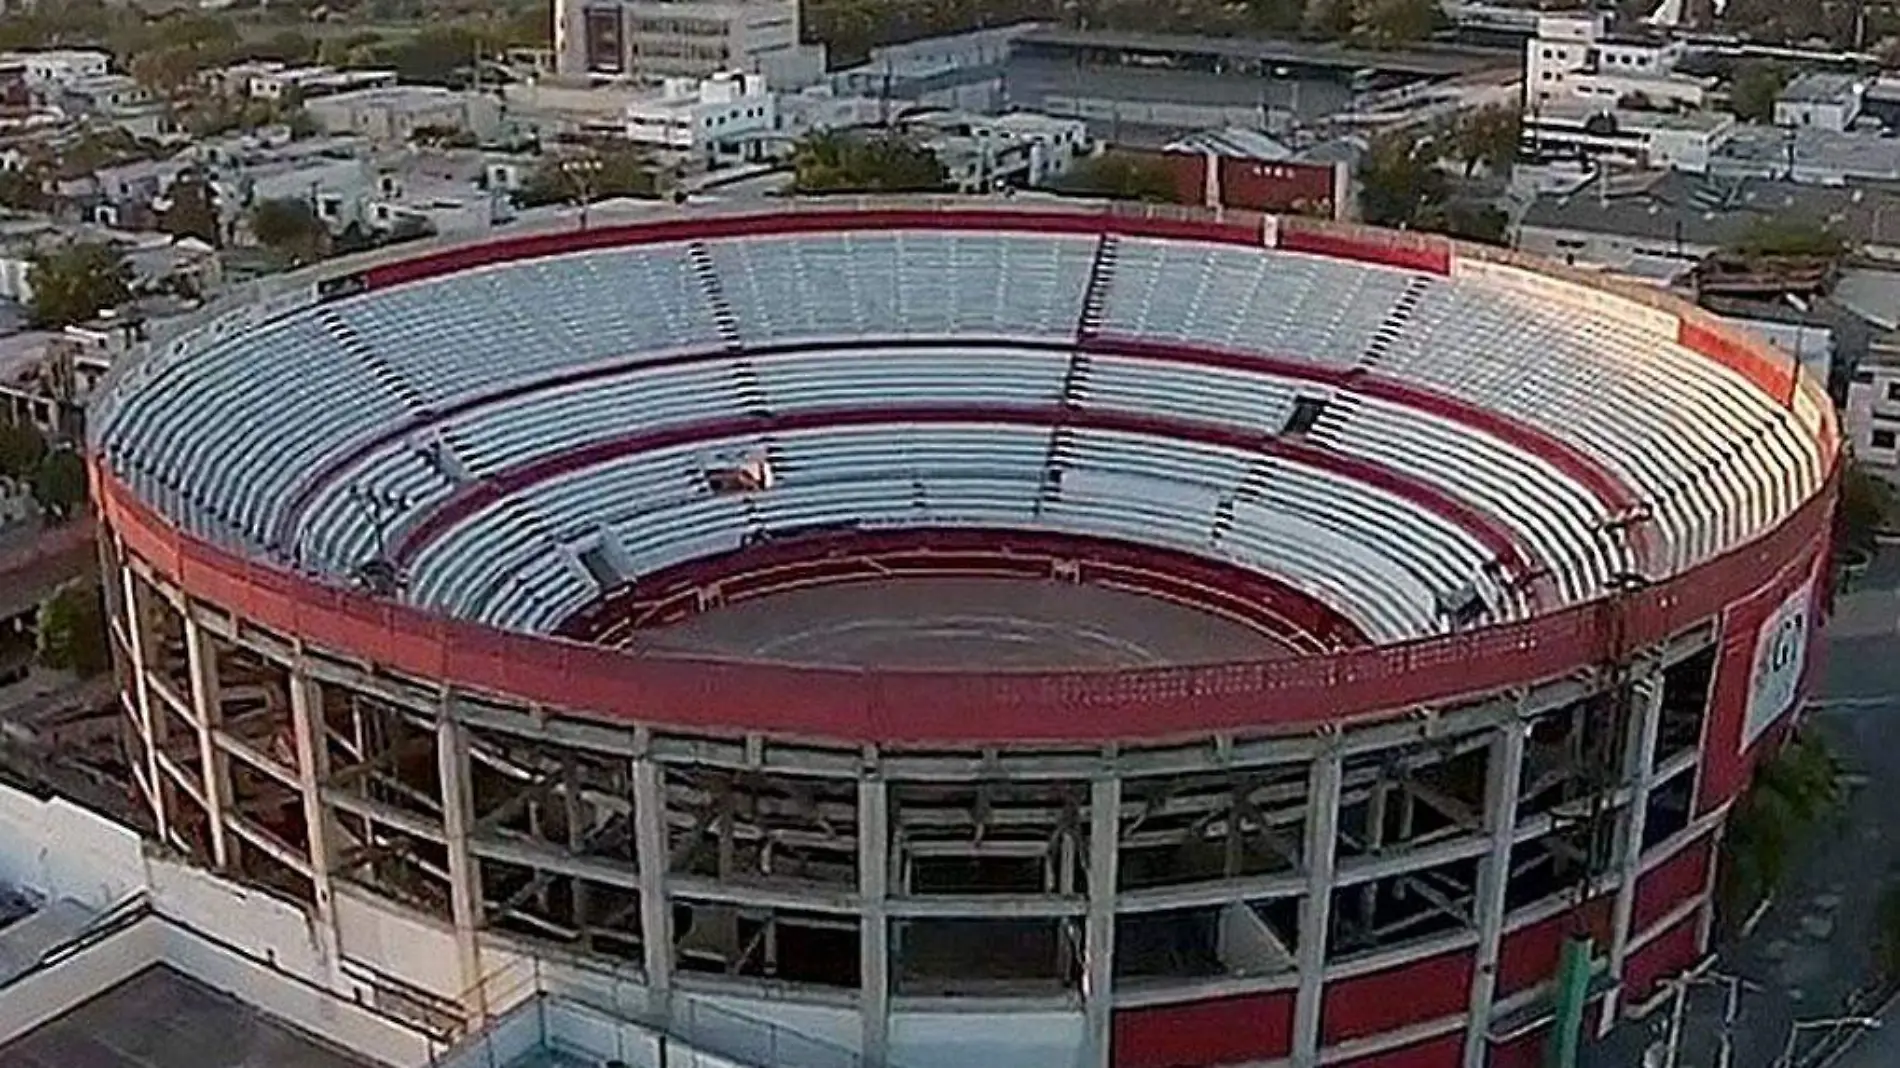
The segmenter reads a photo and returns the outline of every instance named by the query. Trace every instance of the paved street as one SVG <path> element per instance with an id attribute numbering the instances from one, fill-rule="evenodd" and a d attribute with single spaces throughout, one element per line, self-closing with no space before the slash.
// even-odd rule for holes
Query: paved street
<path id="1" fill-rule="evenodd" d="M 1849 810 L 1839 827 L 1824 829 L 1796 862 L 1796 876 L 1745 940 L 1726 949 L 1715 970 L 1740 977 L 1753 987 L 1740 995 L 1732 1068 L 1770 1068 L 1786 1050 L 1792 1024 L 1866 1012 L 1873 976 L 1877 905 L 1883 885 L 1900 875 L 1900 826 L 1891 792 L 1874 784 L 1900 782 L 1900 639 L 1900 554 L 1890 550 L 1841 602 L 1823 646 L 1822 680 L 1816 690 L 1817 726 L 1829 736 L 1853 776 Z M 1680 1068 L 1715 1068 L 1725 992 L 1713 985 L 1697 990 L 1686 1013 Z M 1627 1026 L 1585 1056 L 1587 1068 L 1638 1068 L 1645 1048 L 1660 1039 L 1669 1013 L 1660 1011 L 1641 1024 Z M 1900 1064 L 1900 1012 L 1892 1028 L 1833 1062 L 1833 1068 L 1894 1068 Z M 1821 1054 L 1822 1031 L 1803 1029 L 1798 1049 L 1811 1057 Z"/>

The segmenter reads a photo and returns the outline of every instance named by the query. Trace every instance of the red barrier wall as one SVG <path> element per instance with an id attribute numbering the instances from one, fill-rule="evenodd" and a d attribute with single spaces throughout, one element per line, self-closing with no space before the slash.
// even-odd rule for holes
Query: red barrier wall
<path id="1" fill-rule="evenodd" d="M 1321 602 L 1266 575 L 1199 556 L 1102 538 L 996 530 L 960 528 L 862 531 L 771 542 L 685 563 L 641 577 L 640 582 L 596 603 L 561 627 L 561 636 L 583 641 L 626 638 L 634 627 L 674 621 L 700 611 L 700 591 L 716 587 L 725 603 L 798 586 L 911 573 L 984 573 L 1049 578 L 1055 561 L 1077 562 L 1080 581 L 1136 589 L 1238 618 L 1282 639 L 1311 638 L 1322 647 L 1361 645 L 1365 640 L 1353 625 Z"/>
<path id="2" fill-rule="evenodd" d="M 1322 1044 L 1327 1045 L 1378 1034 L 1422 1021 L 1467 1012 L 1473 967 L 1473 950 L 1466 948 L 1383 971 L 1327 983 L 1323 996 L 1321 1022 Z"/>
<path id="3" fill-rule="evenodd" d="M 1112 1068 L 1176 1068 L 1278 1059 L 1289 1055 L 1295 992 L 1288 990 L 1177 1005 L 1117 1011 L 1113 1018 Z"/>

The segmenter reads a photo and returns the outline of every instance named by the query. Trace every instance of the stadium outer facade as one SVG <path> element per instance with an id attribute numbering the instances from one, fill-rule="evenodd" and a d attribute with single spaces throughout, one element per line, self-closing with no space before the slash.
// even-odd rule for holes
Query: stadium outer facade
<path id="1" fill-rule="evenodd" d="M 1723 821 L 1755 758 L 1798 702 L 1826 559 L 1838 440 L 1827 401 L 1787 358 L 1667 298 L 1633 293 L 1612 299 L 1542 264 L 1417 237 L 1271 219 L 1023 205 L 1000 209 L 1006 227 L 1095 227 L 1124 234 L 1276 247 L 1438 275 L 1503 271 L 1547 279 L 1549 300 L 1664 310 L 1677 341 L 1808 415 L 1828 478 L 1779 524 L 1684 572 L 1525 621 L 1383 648 L 1357 648 L 1254 665 L 1073 677 L 849 674 L 668 662 L 453 622 L 296 574 L 180 531 L 103 461 L 93 464 L 106 585 L 135 771 L 159 839 L 230 877 L 304 902 L 335 990 L 384 1009 L 471 1029 L 533 989 L 592 992 L 639 1016 L 686 1028 L 766 1026 L 780 1063 L 824 1063 L 835 1044 L 876 1063 L 1084 1063 L 1149 1068 L 1245 1062 L 1395 1068 L 1535 1064 L 1564 938 L 1587 932 L 1597 947 L 1592 1002 L 1606 1021 L 1706 952 Z M 310 302 L 486 264 L 730 224 L 715 217 L 532 236 L 326 271 L 200 327 L 225 336 Z M 898 811 L 947 828 L 936 850 L 990 873 L 940 894 L 896 884 Z M 805 844 L 845 874 L 802 882 L 738 870 L 768 836 Z M 1141 848 L 1194 840 L 1216 856 L 1168 873 L 1127 876 Z M 597 850 L 580 833 L 580 805 L 621 815 L 629 840 Z M 984 958 L 1025 944 L 1048 956 L 1045 974 L 984 975 Z M 1201 931 L 1220 966 L 1172 966 L 1197 954 L 1152 949 Z M 780 209 L 802 229 L 836 226 L 853 208 Z M 878 226 L 938 227 L 943 213 L 901 209 Z M 1011 884 L 1011 856 L 1058 877 Z M 1186 571 L 1186 561 L 1156 553 L 1150 572 Z M 1011 849 L 975 849 L 985 825 Z"/>

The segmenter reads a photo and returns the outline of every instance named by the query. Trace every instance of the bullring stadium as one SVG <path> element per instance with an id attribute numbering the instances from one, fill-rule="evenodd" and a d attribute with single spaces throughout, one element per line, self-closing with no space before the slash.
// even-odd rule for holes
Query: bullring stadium
<path id="1" fill-rule="evenodd" d="M 121 372 L 92 418 L 105 583 L 137 780 L 162 843 L 233 879 L 295 900 L 352 974 L 401 977 L 409 998 L 473 1027 L 508 1001 L 495 974 L 606 974 L 649 1014 L 696 1001 L 851 1051 L 864 1065 L 1336 1065 L 1405 1068 L 1532 1065 L 1567 1012 L 1609 1022 L 1705 953 L 1723 819 L 1760 748 L 1799 703 L 1824 576 L 1839 440 L 1830 403 L 1788 358 L 1678 302 L 1495 250 L 1305 220 L 1075 202 L 795 201 L 763 209 L 686 208 L 640 221 L 346 261 L 208 312 Z M 450 960 L 403 961 L 406 930 L 440 932 Z"/>

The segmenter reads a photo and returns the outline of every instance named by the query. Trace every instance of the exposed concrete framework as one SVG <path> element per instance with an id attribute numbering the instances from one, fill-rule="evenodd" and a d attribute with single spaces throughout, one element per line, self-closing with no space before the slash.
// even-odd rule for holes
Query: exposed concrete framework
<path id="1" fill-rule="evenodd" d="M 884 1058 L 893 1008 L 976 996 L 1081 1008 L 1095 1062 L 1107 1063 L 1113 1008 L 1276 988 L 1294 991 L 1293 1065 L 1321 1063 L 1323 998 L 1332 972 L 1469 938 L 1478 948 L 1464 1041 L 1466 1066 L 1482 1066 L 1497 1018 L 1523 1005 L 1496 994 L 1499 942 L 1510 918 L 1607 886 L 1616 894 L 1608 967 L 1623 967 L 1634 887 L 1644 853 L 1690 825 L 1668 791 L 1692 780 L 1714 658 L 1707 628 L 1643 653 L 1623 696 L 1600 689 L 1609 679 L 1567 678 L 1479 705 L 1361 729 L 1272 740 L 1220 738 L 1151 749 L 910 754 L 653 734 L 432 690 L 295 648 L 194 605 L 110 551 L 125 609 L 113 628 L 129 673 L 125 707 L 141 785 L 161 834 L 211 867 L 299 896 L 326 918 L 335 882 L 348 881 L 454 926 L 468 1020 L 485 1014 L 480 933 L 494 932 L 620 960 L 643 976 L 651 1005 L 678 987 L 743 994 L 788 986 L 865 1009 L 861 1047 L 872 1064 Z"/>

